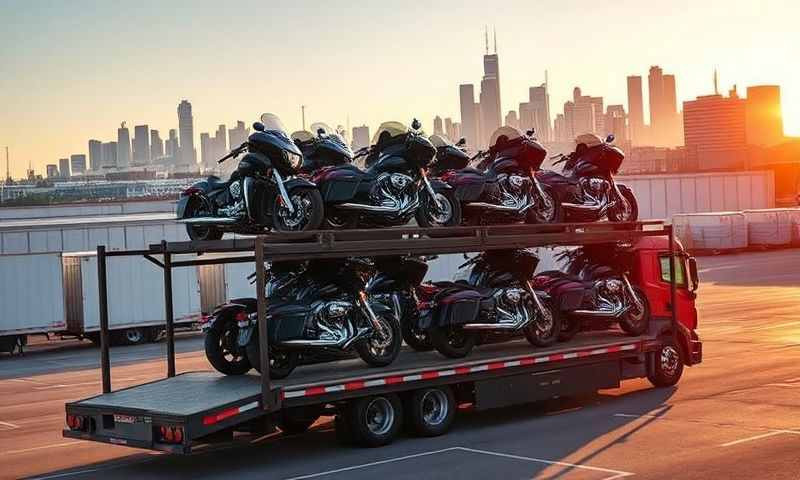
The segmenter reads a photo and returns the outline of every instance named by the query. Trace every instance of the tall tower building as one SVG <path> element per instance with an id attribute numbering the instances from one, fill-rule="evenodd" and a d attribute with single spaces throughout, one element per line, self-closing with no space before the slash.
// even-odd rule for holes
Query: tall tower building
<path id="1" fill-rule="evenodd" d="M 59 161 L 59 173 L 62 178 L 68 178 L 71 176 L 70 167 L 70 158 L 60 158 Z"/>
<path id="2" fill-rule="evenodd" d="M 643 109 L 642 76 L 627 76 L 627 83 L 628 110 L 629 126 L 629 136 L 632 143 L 638 145 L 644 143 L 644 133 L 645 131 Z"/>
<path id="3" fill-rule="evenodd" d="M 179 147 L 179 143 L 177 135 L 177 131 L 174 129 L 170 129 L 168 138 L 165 143 L 165 155 L 171 158 L 171 162 L 173 165 L 178 163 Z"/>
<path id="4" fill-rule="evenodd" d="M 694 100 L 683 102 L 684 133 L 689 167 L 704 170 L 740 170 L 747 167 L 746 100 L 739 98 L 734 88 L 728 98 L 718 94 L 698 97 Z"/>
<path id="5" fill-rule="evenodd" d="M 73 175 L 78 174 L 82 174 L 86 172 L 86 154 L 73 154 L 70 158 L 70 163 L 71 171 Z"/>
<path id="6" fill-rule="evenodd" d="M 103 164 L 103 155 L 102 142 L 98 140 L 93 139 L 88 141 L 89 162 L 89 166 L 90 170 L 95 171 L 99 170 Z"/>
<path id="7" fill-rule="evenodd" d="M 182 167 L 187 167 L 194 168 L 197 162 L 196 159 L 197 157 L 194 145 L 193 138 L 194 133 L 193 126 L 193 119 L 191 103 L 184 99 L 180 103 L 177 108 L 179 131 L 179 138 L 180 142 L 179 146 L 178 165 Z"/>
<path id="8" fill-rule="evenodd" d="M 352 140 L 351 147 L 354 151 L 370 145 L 370 135 L 369 128 L 366 124 L 361 126 L 356 126 L 352 128 Z"/>
<path id="9" fill-rule="evenodd" d="M 444 128 L 445 134 L 448 138 L 454 142 L 458 142 L 459 138 L 456 138 L 454 134 L 453 123 L 452 118 L 448 117 L 444 119 Z"/>
<path id="10" fill-rule="evenodd" d="M 229 138 L 229 144 L 231 147 L 231 149 L 237 147 L 246 141 L 249 134 L 249 129 L 245 125 L 244 121 L 237 121 L 236 127 L 228 130 Z"/>
<path id="11" fill-rule="evenodd" d="M 460 110 L 461 116 L 462 134 L 466 140 L 467 145 L 470 149 L 477 150 L 480 148 L 479 142 L 477 109 L 475 101 L 474 88 L 473 84 L 461 84 L 459 88 Z"/>
<path id="12" fill-rule="evenodd" d="M 153 162 L 157 159 L 164 156 L 164 143 L 160 136 L 159 131 L 154 129 L 150 131 L 150 154 L 151 162 Z"/>
<path id="13" fill-rule="evenodd" d="M 122 122 L 120 128 L 118 129 L 117 148 L 117 166 L 123 169 L 129 167 L 131 162 L 131 147 L 130 134 L 128 129 L 125 125 L 125 122 Z"/>
<path id="14" fill-rule="evenodd" d="M 53 179 L 58 177 L 59 176 L 58 167 L 56 164 L 47 164 L 46 167 L 46 175 L 48 179 Z"/>
<path id="15" fill-rule="evenodd" d="M 504 125 L 519 129 L 520 128 L 519 119 L 516 110 L 510 110 L 506 115 L 504 121 Z"/>
<path id="16" fill-rule="evenodd" d="M 204 132 L 200 134 L 200 161 L 204 167 L 209 168 L 213 168 L 214 164 L 213 149 L 212 140 L 209 133 Z"/>
<path id="17" fill-rule="evenodd" d="M 134 127 L 133 152 L 133 164 L 137 166 L 142 166 L 150 163 L 150 134 L 148 125 L 138 125 Z"/>
<path id="18" fill-rule="evenodd" d="M 486 145 L 494 131 L 501 126 L 503 118 L 502 118 L 499 76 L 499 58 L 497 54 L 496 33 L 494 39 L 494 53 L 489 55 L 488 40 L 488 29 L 486 35 L 486 47 L 485 54 L 483 58 L 484 74 L 481 84 L 481 89 L 479 97 L 480 111 L 480 131 L 479 133 L 481 145 Z"/>
<path id="19" fill-rule="evenodd" d="M 549 94 L 547 88 L 547 82 L 539 86 L 529 88 L 529 101 L 532 120 L 530 127 L 534 128 L 537 137 L 543 141 L 550 141 L 552 137 L 551 126 L 551 121 L 549 105 Z"/>
<path id="20" fill-rule="evenodd" d="M 103 154 L 103 163 L 97 168 L 116 168 L 117 164 L 117 142 L 107 142 L 102 144 Z"/>
<path id="21" fill-rule="evenodd" d="M 438 115 L 434 118 L 433 123 L 433 134 L 440 135 L 444 135 L 444 131 L 442 118 Z"/>
<path id="22" fill-rule="evenodd" d="M 747 87 L 746 122 L 746 135 L 748 144 L 762 146 L 772 146 L 785 141 L 782 118 L 780 87 L 776 85 L 764 85 Z"/>
<path id="23" fill-rule="evenodd" d="M 663 133 L 659 130 L 664 128 L 664 115 L 665 111 L 663 71 L 659 66 L 651 66 L 649 72 L 648 78 L 649 96 L 650 118 L 650 125 L 654 132 L 656 137 L 660 138 Z"/>

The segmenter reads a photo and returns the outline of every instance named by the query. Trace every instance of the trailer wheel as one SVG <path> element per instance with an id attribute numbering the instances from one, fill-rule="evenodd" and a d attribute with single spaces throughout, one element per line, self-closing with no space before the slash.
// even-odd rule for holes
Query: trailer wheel
<path id="1" fill-rule="evenodd" d="M 344 409 L 343 416 L 340 422 L 344 424 L 345 430 L 339 434 L 343 437 L 349 437 L 358 445 L 369 447 L 376 447 L 386 445 L 392 442 L 399 432 L 402 422 L 402 407 L 398 395 L 390 394 L 359 398 L 349 402 Z"/>
<path id="2" fill-rule="evenodd" d="M 123 345 L 137 345 L 146 343 L 148 340 L 147 328 L 132 327 L 112 332 L 116 337 L 116 343 Z"/>
<path id="3" fill-rule="evenodd" d="M 450 386 L 443 386 L 418 390 L 413 392 L 407 404 L 408 423 L 414 433 L 421 436 L 429 437 L 442 435 L 450 429 L 454 420 L 456 409 L 455 397 Z"/>
<path id="4" fill-rule="evenodd" d="M 650 382 L 656 387 L 667 387 L 675 385 L 680 379 L 683 373 L 684 365 L 681 354 L 681 350 L 674 342 L 670 340 L 663 345 L 660 350 L 655 352 L 651 368 L 648 368 L 647 377 Z"/>

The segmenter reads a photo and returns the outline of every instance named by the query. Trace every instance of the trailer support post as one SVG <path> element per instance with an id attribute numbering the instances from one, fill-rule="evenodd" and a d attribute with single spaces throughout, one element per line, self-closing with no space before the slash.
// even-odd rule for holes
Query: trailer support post
<path id="1" fill-rule="evenodd" d="M 110 338 L 108 320 L 107 284 L 106 261 L 106 252 L 104 244 L 97 246 L 97 257 L 98 279 L 100 338 L 101 354 L 101 365 L 102 387 L 103 393 L 111 393 L 111 388 L 110 353 L 109 355 Z"/>
<path id="2" fill-rule="evenodd" d="M 265 296 L 266 280 L 266 275 L 264 263 L 264 238 L 260 236 L 256 238 L 255 247 L 256 287 L 258 326 L 258 338 L 260 355 L 262 402 L 263 409 L 270 411 L 274 408 L 269 373 L 269 344 L 266 314 L 267 305 Z"/>
<path id="3" fill-rule="evenodd" d="M 161 249 L 163 256 L 164 289 L 165 301 L 166 336 L 167 344 L 167 377 L 174 377 L 176 373 L 175 361 L 174 325 L 173 302 L 172 277 L 171 255 L 167 250 L 167 241 L 161 241 Z"/>

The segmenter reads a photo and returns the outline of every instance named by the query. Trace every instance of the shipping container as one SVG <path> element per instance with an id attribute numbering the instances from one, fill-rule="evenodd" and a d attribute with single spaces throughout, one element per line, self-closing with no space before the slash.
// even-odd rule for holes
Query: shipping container
<path id="1" fill-rule="evenodd" d="M 787 246 L 791 244 L 795 238 L 794 232 L 798 223 L 800 223 L 800 209 L 788 209 L 776 209 L 746 210 L 743 212 L 748 224 L 749 244 L 755 246 L 759 245 L 780 246 Z"/>
<path id="2" fill-rule="evenodd" d="M 153 264 L 130 257 L 110 257 L 107 262 L 109 325 L 111 330 L 121 332 L 121 342 L 132 343 L 155 339 L 155 334 L 163 329 L 165 311 L 163 291 L 163 271 Z M 99 331 L 99 313 L 96 252 L 63 254 L 64 301 L 66 308 L 66 331 L 73 335 L 93 337 L 92 333 Z M 199 278 L 197 268 L 182 268 L 172 270 L 174 320 L 176 324 L 191 324 L 199 321 L 202 315 Z"/>
<path id="3" fill-rule="evenodd" d="M 620 176 L 615 180 L 631 187 L 637 199 L 639 210 L 639 218 L 656 219 L 667 219 L 677 214 L 735 211 L 772 208 L 775 206 L 775 180 L 773 171 L 750 171 L 744 172 L 663 174 Z"/>
<path id="4" fill-rule="evenodd" d="M 57 253 L 43 254 L 0 256 L 0 305 L 2 309 L 0 316 L 0 337 L 12 335 L 20 335 L 61 331 L 65 329 L 65 314 L 61 265 L 61 255 Z"/>
<path id="5" fill-rule="evenodd" d="M 9 207 L 0 207 L 0 220 L 15 219 L 29 219 L 63 217 L 73 217 L 107 215 L 119 215 L 137 213 L 170 212 L 175 212 L 175 202 L 170 200 L 154 200 L 152 201 L 127 201 L 79 204 L 64 204 L 33 206 Z"/>
<path id="6" fill-rule="evenodd" d="M 719 212 L 715 213 L 681 214 L 672 216 L 672 220 L 676 235 L 688 250 L 717 250 L 721 251 L 743 249 L 748 246 L 748 229 L 747 220 L 744 214 L 740 212 Z"/>

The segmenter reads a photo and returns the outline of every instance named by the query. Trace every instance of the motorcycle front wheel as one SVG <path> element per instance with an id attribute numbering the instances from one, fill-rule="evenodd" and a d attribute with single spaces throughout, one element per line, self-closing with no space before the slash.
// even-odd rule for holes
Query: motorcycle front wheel
<path id="1" fill-rule="evenodd" d="M 449 327 L 435 327 L 429 330 L 431 341 L 435 349 L 441 354 L 449 358 L 462 358 L 467 356 L 474 347 L 477 341 L 477 334 L 468 332 L 460 328 L 447 326 Z"/>
<path id="2" fill-rule="evenodd" d="M 633 287 L 633 291 L 642 306 L 640 310 L 631 299 L 628 301 L 632 304 L 630 309 L 620 318 L 619 323 L 622 330 L 627 334 L 633 336 L 638 336 L 643 334 L 649 329 L 650 311 L 647 299 L 643 291 L 637 287 Z"/>
<path id="3" fill-rule="evenodd" d="M 461 205 L 452 190 L 444 190 L 439 192 L 435 192 L 435 198 L 431 198 L 426 189 L 420 192 L 420 205 L 415 214 L 416 221 L 420 227 L 428 228 L 458 226 L 461 224 L 462 216 Z"/>
<path id="4" fill-rule="evenodd" d="M 186 224 L 187 234 L 192 241 L 218 240 L 222 238 L 223 232 L 218 228 L 212 225 L 208 225 Z M 203 196 L 196 196 L 190 199 L 186 207 L 184 218 L 188 218 L 212 216 L 211 208 L 208 206 L 208 202 Z"/>
<path id="5" fill-rule="evenodd" d="M 544 299 L 540 299 L 544 309 L 544 316 L 531 306 L 534 312 L 534 319 L 524 330 L 524 334 L 529 343 L 534 346 L 540 347 L 544 347 L 552 345 L 557 342 L 561 331 L 561 322 L 558 311 L 550 300 Z"/>
<path id="6" fill-rule="evenodd" d="M 297 187 L 287 192 L 294 208 L 294 212 L 290 212 L 288 208 L 282 202 L 280 197 L 273 202 L 272 214 L 273 222 L 273 228 L 279 232 L 296 232 L 310 230 L 318 230 L 324 217 L 324 203 L 320 193 L 316 188 L 304 187 Z"/>
<path id="7" fill-rule="evenodd" d="M 269 377 L 272 379 L 282 379 L 288 377 L 297 366 L 299 362 L 299 354 L 295 351 L 270 348 L 269 367 Z M 260 361 L 260 346 L 258 340 L 258 332 L 254 331 L 246 348 L 247 357 L 250 363 L 259 373 L 261 372 Z"/>
<path id="8" fill-rule="evenodd" d="M 376 313 L 377 319 L 381 326 L 381 331 L 373 331 L 370 337 L 360 342 L 356 345 L 356 349 L 360 357 L 369 365 L 375 367 L 383 367 L 387 366 L 393 362 L 399 354 L 402 343 L 402 336 L 400 324 L 396 317 L 390 313 L 387 312 L 383 313 Z"/>

